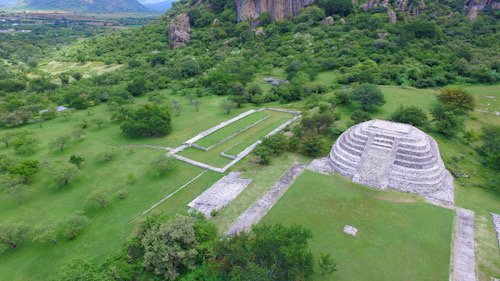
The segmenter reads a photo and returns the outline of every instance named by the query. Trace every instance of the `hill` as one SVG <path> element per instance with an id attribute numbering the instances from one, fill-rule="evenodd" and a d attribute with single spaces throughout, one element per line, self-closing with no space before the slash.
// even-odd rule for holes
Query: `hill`
<path id="1" fill-rule="evenodd" d="M 80 12 L 105 13 L 140 13 L 148 11 L 144 6 L 135 0 L 94 0 L 90 1 L 84 0 L 67 0 L 63 1 L 55 0 L 22 0 L 18 2 L 20 6 L 27 9 L 46 10 L 58 10 Z"/>
<path id="2" fill-rule="evenodd" d="M 142 3 L 147 9 L 151 11 L 164 13 L 165 12 L 172 8 L 172 1 L 161 1 L 163 2 L 149 3 Z"/>

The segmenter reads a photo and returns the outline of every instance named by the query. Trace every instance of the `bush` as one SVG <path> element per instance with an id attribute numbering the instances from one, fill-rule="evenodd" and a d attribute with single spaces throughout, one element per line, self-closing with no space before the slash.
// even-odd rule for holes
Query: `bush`
<path id="1" fill-rule="evenodd" d="M 75 212 L 69 217 L 64 226 L 63 233 L 65 237 L 71 240 L 75 239 L 80 233 L 83 228 L 85 227 L 88 222 L 88 217 L 84 216 L 82 212 Z"/>
<path id="2" fill-rule="evenodd" d="M 323 146 L 324 142 L 323 141 L 319 136 L 315 135 L 311 135 L 303 138 L 301 142 L 301 152 L 308 156 L 315 157 L 320 156 L 323 150 Z"/>
<path id="3" fill-rule="evenodd" d="M 101 190 L 97 190 L 90 194 L 87 200 L 89 204 L 93 207 L 102 209 L 108 207 L 109 203 L 109 200 L 107 195 L 105 191 Z"/>
<path id="4" fill-rule="evenodd" d="M 282 153 L 286 149 L 287 143 L 287 138 L 285 135 L 281 134 L 276 134 L 266 138 L 262 141 L 262 145 L 268 148 L 271 152 L 272 153 L 278 155 Z"/>
<path id="5" fill-rule="evenodd" d="M 258 161 L 257 162 L 263 165 L 267 165 L 270 163 L 271 159 L 271 152 L 269 148 L 263 145 L 259 145 L 253 150 L 253 154 L 257 156 L 258 157 Z"/>
<path id="6" fill-rule="evenodd" d="M 174 169 L 176 165 L 175 158 L 171 156 L 168 156 L 164 154 L 161 154 L 155 159 L 151 162 L 151 167 L 154 172 L 159 176 L 163 176 L 169 173 L 170 172 Z"/>
<path id="7" fill-rule="evenodd" d="M 423 110 L 415 106 L 406 106 L 408 107 L 401 106 L 392 114 L 390 118 L 392 121 L 404 123 L 419 127 L 426 125 L 428 120 L 427 116 Z"/>
<path id="8" fill-rule="evenodd" d="M 125 112 L 124 120 L 121 125 L 122 132 L 131 137 L 146 137 L 163 136 L 169 134 L 172 128 L 171 123 L 171 116 L 167 107 L 163 107 L 156 105 L 146 105 L 142 105 Z"/>
<path id="9" fill-rule="evenodd" d="M 352 99 L 360 104 L 362 109 L 366 111 L 372 111 L 385 103 L 384 97 L 382 92 L 379 87 L 373 84 L 369 84 L 365 83 L 353 90 L 352 95 Z"/>
<path id="10" fill-rule="evenodd" d="M 354 123 L 357 124 L 371 120 L 371 117 L 369 113 L 361 110 L 354 110 L 350 116 L 351 120 L 353 120 Z"/>
<path id="11" fill-rule="evenodd" d="M 438 101 L 443 104 L 458 109 L 463 112 L 470 111 L 474 110 L 475 106 L 475 102 L 474 98 L 470 93 L 463 89 L 455 87 L 445 88 L 441 90 L 438 96 Z"/>
<path id="12" fill-rule="evenodd" d="M 348 0 L 319 0 L 318 2 L 318 6 L 324 9 L 327 16 L 338 15 L 342 17 L 346 17 L 348 15 L 353 12 L 353 6 L 352 1 Z"/>

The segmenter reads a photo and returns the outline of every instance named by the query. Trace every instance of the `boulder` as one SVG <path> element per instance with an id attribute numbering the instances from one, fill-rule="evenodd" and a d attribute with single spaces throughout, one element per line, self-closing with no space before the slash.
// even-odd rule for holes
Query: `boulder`
<path id="1" fill-rule="evenodd" d="M 387 13 L 389 18 L 389 22 L 392 23 L 396 23 L 397 21 L 397 16 L 396 14 L 392 9 L 388 8 Z"/>
<path id="2" fill-rule="evenodd" d="M 264 29 L 261 27 L 257 27 L 259 28 L 255 29 L 255 35 L 263 35 L 264 33 Z"/>
<path id="3" fill-rule="evenodd" d="M 190 33 L 191 29 L 190 27 L 189 18 L 186 14 L 182 13 L 172 19 L 168 31 L 169 45 L 171 49 L 186 45 L 190 39 Z"/>
<path id="4" fill-rule="evenodd" d="M 468 12 L 468 16 L 469 20 L 474 21 L 479 15 L 481 10 L 482 11 L 488 7 L 493 10 L 500 10 L 500 1 L 498 0 L 466 0 L 464 5 L 465 5 L 464 9 Z"/>
<path id="5" fill-rule="evenodd" d="M 325 18 L 322 23 L 325 25 L 331 25 L 335 22 L 334 21 L 333 17 L 329 16 Z"/>

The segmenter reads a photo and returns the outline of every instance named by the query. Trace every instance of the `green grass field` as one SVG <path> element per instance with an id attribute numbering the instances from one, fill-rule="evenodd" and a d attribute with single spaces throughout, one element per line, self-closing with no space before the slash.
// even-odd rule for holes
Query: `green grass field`
<path id="1" fill-rule="evenodd" d="M 243 118 L 236 121 L 212 133 L 196 142 L 199 145 L 203 147 L 209 147 L 224 139 L 225 138 L 230 136 L 264 118 L 269 115 L 267 115 L 261 112 L 255 112 L 249 115 L 248 115 Z"/>
<path id="2" fill-rule="evenodd" d="M 299 224 L 311 229 L 313 233 L 311 244 L 314 255 L 319 258 L 320 254 L 331 254 L 336 261 L 338 271 L 329 276 L 315 275 L 315 280 L 448 280 L 449 272 L 452 230 L 454 213 L 450 210 L 438 207 L 422 202 L 414 196 L 393 192 L 379 191 L 354 184 L 349 180 L 338 175 L 325 176 L 321 174 L 305 171 L 263 219 L 261 223 L 282 223 L 286 225 Z M 351 225 L 359 229 L 356 238 L 342 233 L 344 225 Z"/>
<path id="3" fill-rule="evenodd" d="M 285 122 L 292 117 L 292 115 L 285 113 L 267 110 L 261 112 L 266 115 L 271 115 L 267 119 L 232 138 L 208 151 L 204 151 L 194 148 L 188 148 L 178 153 L 179 155 L 207 164 L 218 167 L 222 167 L 233 161 L 219 155 L 224 152 L 230 155 L 236 155 L 243 151 L 247 147 L 256 142 L 277 127 Z"/>
<path id="4" fill-rule="evenodd" d="M 68 187 L 60 189 L 56 188 L 47 168 L 43 167 L 30 184 L 24 188 L 22 205 L 17 207 L 17 194 L 1 191 L 0 196 L 0 222 L 5 223 L 21 223 L 29 225 L 33 229 L 50 221 L 61 224 L 74 212 L 80 210 L 89 218 L 89 222 L 79 237 L 73 241 L 63 239 L 55 245 L 31 242 L 21 243 L 16 251 L 8 251 L 0 257 L 0 280 L 45 280 L 67 261 L 82 257 L 90 257 L 102 260 L 121 247 L 136 225 L 137 221 L 131 222 L 133 218 L 201 173 L 204 170 L 179 162 L 175 171 L 164 177 L 159 178 L 150 172 L 150 161 L 165 151 L 148 149 L 129 145 L 140 144 L 152 144 L 168 146 L 177 146 L 190 137 L 248 109 L 242 108 L 229 115 L 225 114 L 219 107 L 220 98 L 204 98 L 199 112 L 188 106 L 188 101 L 177 97 L 185 104 L 183 113 L 173 119 L 173 133 L 165 137 L 146 139 L 129 139 L 122 134 L 118 124 L 109 121 L 110 112 L 102 105 L 92 108 L 89 113 L 82 111 L 75 112 L 67 118 L 61 117 L 45 122 L 40 126 L 36 124 L 23 127 L 15 130 L 29 130 L 40 140 L 36 154 L 28 156 L 17 156 L 12 149 L 0 148 L 0 153 L 22 158 L 38 159 L 42 163 L 47 162 L 49 166 L 57 162 L 66 163 L 72 154 L 82 155 L 85 159 L 80 173 Z M 187 210 L 187 204 L 222 176 L 218 173 L 208 172 L 153 210 L 171 214 Z M 71 135 L 76 125 L 83 120 L 91 120 L 98 117 L 104 118 L 107 122 L 100 130 L 92 126 L 84 130 L 84 140 L 71 140 L 63 153 L 49 150 L 49 141 L 60 135 Z M 87 197 L 96 190 L 103 190 L 108 196 L 111 205 L 102 211 L 91 208 L 87 202 Z M 106 164 L 99 160 L 99 155 L 106 151 L 113 151 L 117 158 Z M 122 200 L 118 198 L 118 190 L 126 190 L 128 196 Z M 128 175 L 133 175 L 134 181 L 129 182 Z"/>

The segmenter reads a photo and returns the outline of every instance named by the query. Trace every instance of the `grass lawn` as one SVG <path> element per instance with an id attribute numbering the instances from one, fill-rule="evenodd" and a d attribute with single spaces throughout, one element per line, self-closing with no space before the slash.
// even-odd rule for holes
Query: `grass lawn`
<path id="1" fill-rule="evenodd" d="M 225 138 L 230 136 L 262 119 L 268 116 L 262 112 L 255 112 L 249 115 L 248 115 L 243 118 L 236 121 L 212 133 L 196 142 L 199 145 L 203 147 L 209 147 L 215 144 Z"/>
<path id="2" fill-rule="evenodd" d="M 374 190 L 354 184 L 349 180 L 337 175 L 326 176 L 306 170 L 264 218 L 261 223 L 282 223 L 286 225 L 299 224 L 311 229 L 314 235 L 311 245 L 315 257 L 319 258 L 320 254 L 332 254 L 337 264 L 338 271 L 329 276 L 323 276 L 316 274 L 313 280 L 449 280 L 449 272 L 452 228 L 454 215 L 453 211 L 422 202 L 414 196 L 400 193 Z M 342 233 L 344 225 L 351 225 L 359 229 L 356 238 Z"/>
<path id="3" fill-rule="evenodd" d="M 27 156 L 16 155 L 12 149 L 0 147 L 0 153 L 19 158 L 36 159 L 43 164 L 41 170 L 23 190 L 22 206 L 17 207 L 17 195 L 2 190 L 0 194 L 0 222 L 5 223 L 27 224 L 32 230 L 51 221 L 57 224 L 63 224 L 74 211 L 82 211 L 90 220 L 80 235 L 73 242 L 63 238 L 56 245 L 30 242 L 21 243 L 16 251 L 8 251 L 0 256 L 0 280 L 46 280 L 66 262 L 75 258 L 86 257 L 96 258 L 102 260 L 121 247 L 136 225 L 134 218 L 157 202 L 200 174 L 203 170 L 179 161 L 175 171 L 163 177 L 154 176 L 150 170 L 150 161 L 165 151 L 147 149 L 131 146 L 131 144 L 152 144 L 175 147 L 190 137 L 248 109 L 243 107 L 228 116 L 218 106 L 220 98 L 203 98 L 199 113 L 190 107 L 187 100 L 175 97 L 185 104 L 183 113 L 178 117 L 173 117 L 173 134 L 161 138 L 131 139 L 123 135 L 118 124 L 109 121 L 110 113 L 105 105 L 99 105 L 87 111 L 78 111 L 65 118 L 61 116 L 41 124 L 32 124 L 15 130 L 30 130 L 39 141 L 35 154 Z M 170 214 L 187 210 L 187 204 L 223 175 L 208 171 L 195 181 L 158 206 L 152 212 L 161 211 Z M 49 171 L 52 164 L 59 162 L 68 164 L 68 158 L 75 153 L 86 158 L 76 179 L 67 188 L 57 188 L 51 178 Z M 71 139 L 63 153 L 49 150 L 49 141 L 60 135 L 71 135 L 76 126 L 83 120 L 89 121 L 90 127 L 84 130 L 84 138 L 80 140 Z M 90 206 L 87 201 L 88 196 L 96 190 L 104 190 L 110 201 L 109 207 L 103 210 L 98 210 Z M 115 155 L 115 159 L 108 163 L 101 162 L 99 156 L 106 151 L 112 151 Z M 101 130 L 93 126 L 91 120 L 98 117 L 105 119 L 106 123 Z M 118 199 L 118 190 L 126 190 L 128 196 L 124 199 Z M 138 104 L 145 100 L 139 99 Z"/>
<path id="4" fill-rule="evenodd" d="M 190 147 L 177 154 L 200 162 L 218 167 L 222 167 L 232 161 L 219 155 L 224 151 L 230 155 L 237 155 L 246 148 L 260 139 L 277 127 L 285 122 L 292 117 L 292 115 L 285 113 L 267 110 L 261 112 L 266 115 L 270 115 L 270 117 L 262 122 L 221 144 L 208 151 L 204 151 Z"/>

